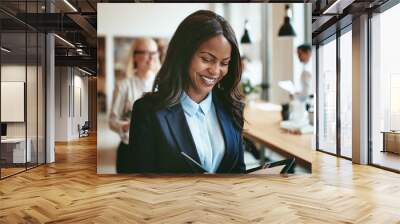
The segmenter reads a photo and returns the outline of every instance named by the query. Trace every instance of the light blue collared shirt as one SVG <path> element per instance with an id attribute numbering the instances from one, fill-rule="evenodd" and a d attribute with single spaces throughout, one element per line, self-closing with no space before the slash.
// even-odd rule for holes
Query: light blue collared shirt
<path id="1" fill-rule="evenodd" d="M 209 173 L 215 173 L 219 166 L 225 151 L 225 145 L 223 136 L 214 105 L 212 101 L 212 95 L 211 91 L 204 100 L 198 104 L 194 101 L 184 92 L 180 100 L 188 125 L 194 140 L 201 164 Z"/>

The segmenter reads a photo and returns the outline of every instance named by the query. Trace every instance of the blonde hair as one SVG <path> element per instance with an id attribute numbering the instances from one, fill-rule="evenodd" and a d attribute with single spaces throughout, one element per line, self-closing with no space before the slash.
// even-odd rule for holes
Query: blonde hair
<path id="1" fill-rule="evenodd" d="M 136 38 L 132 43 L 129 54 L 128 55 L 128 60 L 127 65 L 125 70 L 125 74 L 126 78 L 130 77 L 134 75 L 135 75 L 135 71 L 136 67 L 134 59 L 134 53 L 138 45 L 139 45 L 146 42 L 153 42 L 157 47 L 157 44 L 155 40 L 151 38 L 143 37 L 139 37 L 141 38 Z"/>

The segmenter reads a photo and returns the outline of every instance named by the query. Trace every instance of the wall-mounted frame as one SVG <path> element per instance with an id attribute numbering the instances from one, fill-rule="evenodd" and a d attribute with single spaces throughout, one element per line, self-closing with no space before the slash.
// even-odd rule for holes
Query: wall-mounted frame
<path id="1" fill-rule="evenodd" d="M 24 111 L 25 93 L 26 89 L 25 82 L 19 82 L 17 81 L 13 82 L 1 81 L 1 108 L 3 108 L 1 111 L 1 122 L 25 122 L 24 115 Z"/>

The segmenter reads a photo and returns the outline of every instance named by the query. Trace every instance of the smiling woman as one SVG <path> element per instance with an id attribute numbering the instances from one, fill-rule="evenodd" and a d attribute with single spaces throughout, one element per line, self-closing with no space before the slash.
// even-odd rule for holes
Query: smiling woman
<path id="1" fill-rule="evenodd" d="M 190 84 L 187 89 L 187 93 L 192 99 L 198 103 L 202 101 L 212 89 L 216 83 L 217 83 L 227 74 L 228 70 L 229 61 L 231 52 L 231 48 L 230 44 L 222 34 L 217 36 L 213 37 L 201 44 L 197 51 L 195 53 L 192 59 L 189 70 Z"/>
<path id="2" fill-rule="evenodd" d="M 190 15 L 179 25 L 170 42 L 165 60 L 157 76 L 152 93 L 147 94 L 141 99 L 135 102 L 131 120 L 129 146 L 132 151 L 132 160 L 130 171 L 137 173 L 244 173 L 245 169 L 242 142 L 243 118 L 243 109 L 242 96 L 238 88 L 242 70 L 237 42 L 232 28 L 224 18 L 211 11 L 201 10 Z"/>

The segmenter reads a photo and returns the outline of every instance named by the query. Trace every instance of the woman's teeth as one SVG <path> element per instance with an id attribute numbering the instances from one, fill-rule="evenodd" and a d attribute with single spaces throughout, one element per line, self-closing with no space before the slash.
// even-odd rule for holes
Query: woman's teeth
<path id="1" fill-rule="evenodd" d="M 209 78 L 205 76 L 200 76 L 203 80 L 203 82 L 204 80 L 206 84 L 211 85 L 215 83 L 217 79 L 215 78 Z"/>

